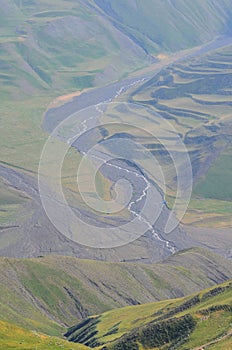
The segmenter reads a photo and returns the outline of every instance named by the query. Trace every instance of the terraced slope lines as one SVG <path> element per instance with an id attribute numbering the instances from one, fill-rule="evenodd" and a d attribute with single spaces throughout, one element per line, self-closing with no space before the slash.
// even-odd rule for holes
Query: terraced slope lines
<path id="1" fill-rule="evenodd" d="M 130 95 L 129 100 L 144 105 L 149 105 L 164 118 L 173 124 L 181 136 L 188 150 L 191 160 L 195 186 L 188 213 L 183 222 L 200 226 L 221 227 L 231 227 L 231 207 L 232 189 L 230 180 L 232 175 L 231 168 L 231 144 L 232 140 L 231 127 L 231 105 L 232 101 L 231 94 L 232 68 L 231 62 L 232 52 L 232 46 L 228 44 L 226 48 L 217 50 L 197 58 L 193 58 L 176 64 L 163 70 L 152 79 L 145 83 Z M 155 147 L 151 145 L 151 151 L 157 156 L 164 168 L 170 188 L 174 188 L 174 180 L 170 176 L 170 170 L 165 168 L 168 160 L 165 155 L 161 157 Z M 170 190 L 169 204 L 172 204 L 172 191 Z"/>

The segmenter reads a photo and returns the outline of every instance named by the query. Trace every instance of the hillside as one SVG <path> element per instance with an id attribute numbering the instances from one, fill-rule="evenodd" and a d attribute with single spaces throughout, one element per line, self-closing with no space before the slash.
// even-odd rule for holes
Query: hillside
<path id="1" fill-rule="evenodd" d="M 193 249 L 181 252 L 158 264 L 149 265 L 130 263 L 109 263 L 54 256 L 35 259 L 0 259 L 1 283 L 0 287 L 1 295 L 0 311 L 2 321 L 13 323 L 28 329 L 33 329 L 46 334 L 58 336 L 67 327 L 88 316 L 101 313 L 108 310 L 130 305 L 136 305 L 169 298 L 181 297 L 222 282 L 232 277 L 232 263 L 220 257 L 202 249 Z"/>
<path id="2" fill-rule="evenodd" d="M 221 285 L 184 298 L 165 301 L 145 305 L 129 307 L 107 312 L 107 313 L 87 319 L 81 323 L 69 329 L 65 336 L 71 341 L 87 344 L 93 348 L 100 346 L 100 348 L 105 350 L 156 349 L 176 349 L 180 350 L 189 349 L 222 349 L 227 350 L 231 349 L 232 341 L 232 283 L 228 282 Z"/>
<path id="3" fill-rule="evenodd" d="M 0 345 L 2 350 L 15 349 L 26 349 L 30 350 L 35 349 L 41 350 L 54 349 L 81 350 L 93 348 L 99 345 L 98 349 L 115 349 L 119 350 L 124 349 L 128 350 L 133 349 L 155 349 L 160 350 L 177 349 L 184 350 L 188 349 L 200 350 L 204 346 L 205 349 L 217 350 L 230 350 L 232 342 L 231 336 L 232 334 L 231 324 L 232 318 L 231 314 L 232 300 L 232 282 L 227 282 L 218 286 L 184 298 L 168 300 L 142 305 L 123 308 L 117 310 L 109 311 L 101 315 L 92 317 L 85 320 L 76 326 L 71 327 L 66 334 L 66 337 L 70 342 L 57 338 L 45 335 L 39 332 L 35 331 L 35 324 L 31 323 L 29 331 L 12 323 L 0 321 Z M 87 347 L 79 343 L 88 343 L 90 347 Z M 76 344 L 73 342 L 81 342 Z"/>
<path id="4" fill-rule="evenodd" d="M 1 81 L 4 85 L 4 93 L 19 89 L 26 95 L 33 95 L 53 89 L 57 91 L 64 91 L 77 90 L 93 86 L 97 83 L 118 79 L 131 70 L 130 65 L 138 68 L 147 65 L 151 60 L 141 47 L 135 43 L 122 32 L 117 29 L 103 16 L 97 13 L 95 9 L 88 7 L 89 1 L 85 2 L 79 0 L 74 2 L 52 1 L 47 2 L 42 0 L 30 2 L 13 0 L 0 1 L 1 19 L 2 26 L 1 31 L 0 51 L 1 65 Z"/>
<path id="5" fill-rule="evenodd" d="M 230 180 L 232 175 L 231 162 L 232 150 L 231 145 L 232 141 L 231 126 L 231 90 L 232 68 L 231 64 L 232 46 L 228 45 L 227 47 L 193 58 L 179 62 L 165 69 L 134 91 L 128 97 L 129 101 L 149 107 L 171 123 L 180 135 L 188 150 L 192 165 L 194 184 L 193 194 L 187 214 L 184 219 L 184 223 L 198 226 L 216 228 L 231 227 L 231 208 L 232 190 Z M 167 198 L 171 206 L 172 197 L 175 192 L 175 179 L 172 175 L 171 162 L 168 161 L 168 156 L 163 155 L 154 142 L 149 147 L 163 166 L 163 170 L 170 189 Z"/>
<path id="6" fill-rule="evenodd" d="M 120 0 L 95 0 L 94 2 L 109 16 L 116 27 L 118 27 L 125 32 L 149 52 L 156 53 L 160 51 L 177 51 L 184 48 L 197 45 L 211 40 L 216 36 L 222 34 L 229 34 L 231 31 L 230 25 L 231 15 L 231 1 L 226 0 L 220 1 L 212 1 L 208 0 L 203 2 L 199 0 L 194 1 L 188 0 L 168 0 L 164 1 L 160 0 L 145 0 L 141 1 L 135 0 L 126 1 Z"/>
<path id="7" fill-rule="evenodd" d="M 230 33 L 231 9 L 231 0 L 215 1 L 195 2 L 180 0 L 176 3 L 175 1 L 150 0 L 142 1 L 109 1 L 105 0 L 51 1 L 37 0 L 32 2 L 12 0 L 7 1 L 1 0 L 0 4 L 2 25 L 0 46 L 1 70 L 1 81 L 4 85 L 5 92 L 20 89 L 27 95 L 50 90 L 62 91 L 77 90 L 118 79 L 131 71 L 147 65 L 153 60 L 152 55 L 193 47 L 214 39 L 218 36 Z"/>
<path id="8" fill-rule="evenodd" d="M 29 331 L 25 329 L 18 327 L 17 325 L 0 321 L 0 346 L 2 350 L 9 350 L 13 349 L 22 350 L 30 350 L 34 349 L 39 350 L 58 350 L 62 349 L 67 350 L 86 350 L 90 348 L 79 344 L 73 344 L 71 345 L 66 341 L 59 338 L 51 337 L 45 335 L 34 331 Z"/>

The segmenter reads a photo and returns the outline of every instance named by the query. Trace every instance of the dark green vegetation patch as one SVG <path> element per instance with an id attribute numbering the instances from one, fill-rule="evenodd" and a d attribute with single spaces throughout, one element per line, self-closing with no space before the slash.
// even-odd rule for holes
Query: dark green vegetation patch
<path id="1" fill-rule="evenodd" d="M 170 319 L 162 322 L 153 324 L 149 324 L 145 326 L 122 337 L 111 345 L 105 347 L 102 349 L 117 350 L 139 350 L 139 343 L 145 348 L 150 349 L 168 344 L 175 343 L 188 337 L 190 333 L 195 329 L 196 323 L 191 315 L 186 315 L 182 317 Z"/>

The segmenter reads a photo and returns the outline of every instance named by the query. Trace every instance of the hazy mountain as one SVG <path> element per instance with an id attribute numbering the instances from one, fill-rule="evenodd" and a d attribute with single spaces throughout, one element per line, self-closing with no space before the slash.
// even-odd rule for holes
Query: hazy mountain
<path id="1" fill-rule="evenodd" d="M 231 220 L 232 204 L 232 148 L 231 117 L 232 95 L 232 0 L 30 0 L 0 0 L 0 119 L 1 127 L 0 148 L 1 152 L 0 167 L 0 348 L 4 350 L 15 349 L 86 349 L 97 347 L 103 350 L 192 349 L 231 350 L 231 292 L 232 264 L 230 260 L 232 256 Z M 147 233 L 128 245 L 110 249 L 92 248 L 74 242 L 69 222 L 61 214 L 58 219 L 68 227 L 71 234 L 67 237 L 57 230 L 50 221 L 42 205 L 38 183 L 38 169 L 43 148 L 53 129 L 70 115 L 92 105 L 91 124 L 96 116 L 101 125 L 104 101 L 119 102 L 109 108 L 111 119 L 116 118 L 119 130 L 106 125 L 94 128 L 93 133 L 85 133 L 89 121 L 83 112 L 80 129 L 83 134 L 68 151 L 63 163 L 61 180 L 65 196 L 72 210 L 77 213 L 95 228 L 120 226 L 135 217 L 147 225 Z M 137 141 L 149 150 L 161 167 L 167 189 L 165 194 L 162 185 L 136 164 L 121 156 L 122 149 L 137 160 L 144 155 L 132 147 L 105 148 L 101 156 L 113 155 L 114 164 L 104 164 L 95 178 L 101 197 L 109 201 L 115 198 L 114 183 L 120 178 L 128 180 L 133 186 L 131 203 L 115 215 L 106 210 L 103 214 L 86 205 L 79 190 L 81 181 L 89 185 L 90 175 L 85 173 L 77 185 L 77 170 L 85 152 L 95 143 L 100 145 L 119 136 L 123 139 Z M 187 148 L 193 171 L 193 191 L 187 212 L 181 223 L 168 235 L 164 229 L 175 199 L 178 180 L 169 154 L 157 140 L 139 131 L 134 134 L 120 126 L 126 114 L 130 116 L 132 124 L 140 110 L 147 109 L 141 123 L 142 128 L 149 129 L 149 121 L 155 123 L 160 136 L 164 130 L 157 118 L 167 121 L 174 130 L 168 141 L 179 137 Z M 162 209 L 159 218 L 155 224 L 139 214 L 150 184 L 154 184 L 159 194 L 157 203 Z M 52 141 L 71 145 L 65 130 Z M 52 170 L 53 163 L 49 162 L 46 169 L 51 181 L 57 181 L 57 173 Z M 92 199 L 95 195 L 87 185 L 85 193 Z M 175 143 L 171 147 L 174 152 L 179 153 Z M 56 203 L 56 197 L 45 194 Z"/>

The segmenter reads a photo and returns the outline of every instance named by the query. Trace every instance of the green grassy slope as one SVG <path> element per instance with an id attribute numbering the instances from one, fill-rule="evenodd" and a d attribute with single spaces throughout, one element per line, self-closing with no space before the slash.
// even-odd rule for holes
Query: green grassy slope
<path id="1" fill-rule="evenodd" d="M 138 306 L 129 307 L 107 312 L 101 315 L 84 321 L 80 324 L 71 328 L 67 334 L 68 340 L 89 344 L 90 347 L 100 346 L 104 349 L 112 349 L 118 350 L 125 349 L 129 350 L 156 349 L 176 349 L 180 350 L 195 349 L 199 349 L 206 344 L 211 344 L 209 348 L 218 349 L 230 349 L 232 344 L 231 334 L 232 328 L 232 283 L 228 282 L 221 285 L 181 299 L 176 299 Z"/>
<path id="2" fill-rule="evenodd" d="M 232 147 L 230 146 L 223 151 L 220 155 L 218 159 L 214 162 L 207 173 L 196 185 L 194 193 L 197 195 L 203 196 L 206 198 L 213 198 L 221 200 L 230 201 L 232 200 L 232 188 L 231 184 L 232 166 Z"/>
<path id="3" fill-rule="evenodd" d="M 15 215 L 20 212 L 21 205 L 22 205 L 26 202 L 27 198 L 18 191 L 9 188 L 7 183 L 4 182 L 0 180 L 0 229 L 2 225 L 3 226 L 7 226 Z"/>
<path id="4" fill-rule="evenodd" d="M 0 309 L 1 319 L 6 322 L 15 323 L 25 328 L 34 329 L 43 333 L 56 336 L 62 333 L 63 329 L 88 316 L 101 313 L 108 310 L 130 305 L 135 305 L 169 298 L 180 297 L 224 281 L 231 277 L 232 264 L 220 257 L 201 249 L 192 249 L 177 254 L 161 263 L 149 265 L 130 263 L 109 263 L 54 256 L 35 259 L 0 259 L 1 282 L 0 287 L 1 298 Z"/>
<path id="5" fill-rule="evenodd" d="M 212 39 L 216 33 L 221 34 L 229 31 L 229 25 L 231 18 L 231 0 L 215 1 L 208 0 L 203 2 L 199 0 L 194 1 L 188 0 L 169 1 L 157 0 L 133 0 L 129 1 L 119 0 L 95 0 L 94 2 L 100 7 L 114 20 L 116 24 L 130 35 L 144 47 L 149 51 L 154 53 L 160 50 L 166 50 L 177 51 L 186 47 L 193 46 Z"/>
<path id="6" fill-rule="evenodd" d="M 155 77 L 131 94 L 130 100 L 141 104 L 150 106 L 164 118 L 171 122 L 182 138 L 189 152 L 192 164 L 194 180 L 194 191 L 188 214 L 185 218 L 185 223 L 193 223 L 197 225 L 208 225 L 231 226 L 231 179 L 232 175 L 231 164 L 232 121 L 231 116 L 231 81 L 232 67 L 231 63 L 232 47 L 227 47 L 200 57 L 176 64 L 163 70 Z M 149 148 L 163 166 L 167 182 L 171 190 L 167 194 L 171 205 L 171 197 L 175 191 L 175 179 L 171 177 L 172 170 L 167 165 L 169 160 L 152 144 Z"/>
<path id="7" fill-rule="evenodd" d="M 71 2 L 51 1 L 22 2 L 11 0 L 7 4 L 2 1 L 0 5 L 4 24 L 1 29 L 0 37 L 1 80 L 6 90 L 17 87 L 28 93 L 38 90 L 42 91 L 51 89 L 60 90 L 81 89 L 93 86 L 96 75 L 104 71 L 107 66 L 112 65 L 112 73 L 108 75 L 108 80 L 119 78 L 126 72 L 131 70 L 130 66 L 135 68 L 146 64 L 146 55 L 140 47 L 127 39 L 103 17 L 96 14 L 95 10 L 89 8 L 81 1 Z M 120 56 L 123 48 L 126 59 Z"/>
<path id="8" fill-rule="evenodd" d="M 19 349 L 26 350 L 50 350 L 48 349 L 55 350 L 63 349 L 70 350 L 84 350 L 88 348 L 83 345 L 77 344 L 71 344 L 66 341 L 59 338 L 51 337 L 33 331 L 29 331 L 19 327 L 14 324 L 3 322 L 0 321 L 0 346 L 2 350 L 9 350 L 14 349 L 21 350 Z"/>

